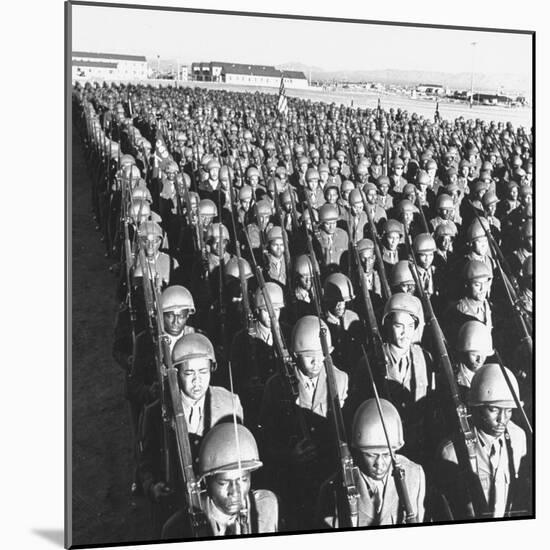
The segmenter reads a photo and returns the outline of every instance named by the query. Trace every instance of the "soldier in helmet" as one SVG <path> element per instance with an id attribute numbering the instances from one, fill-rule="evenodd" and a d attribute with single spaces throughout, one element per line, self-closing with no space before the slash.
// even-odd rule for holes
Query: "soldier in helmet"
<path id="1" fill-rule="evenodd" d="M 399 260 L 403 258 L 405 254 L 403 240 L 404 232 L 402 223 L 394 219 L 388 219 L 384 225 L 381 246 L 381 251 L 385 269 L 387 273 L 391 272 L 392 266 L 396 264 Z"/>
<path id="2" fill-rule="evenodd" d="M 508 263 L 514 277 L 519 278 L 522 266 L 528 257 L 532 256 L 533 250 L 533 224 L 532 219 L 529 219 L 523 223 L 519 230 L 520 241 L 518 246 L 514 248 L 508 259 Z"/>
<path id="3" fill-rule="evenodd" d="M 334 205 L 324 204 L 319 210 L 319 230 L 313 242 L 317 256 L 320 260 L 323 270 L 328 272 L 339 269 L 345 259 L 344 253 L 347 253 L 348 249 L 349 239 L 347 233 L 342 229 L 337 227 L 338 211 Z"/>
<path id="4" fill-rule="evenodd" d="M 455 257 L 453 244 L 458 232 L 458 230 L 455 224 L 452 222 L 447 224 L 439 224 L 435 229 L 433 235 L 436 245 L 436 249 L 434 255 L 434 264 L 441 272 L 443 278 L 448 280 L 450 267 L 455 263 Z"/>
<path id="5" fill-rule="evenodd" d="M 373 241 L 369 239 L 361 239 L 356 246 L 359 258 L 362 276 L 365 280 L 367 288 L 371 295 L 371 299 L 376 311 L 381 303 L 382 295 L 381 282 L 379 273 L 375 268 L 376 257 L 375 254 Z"/>
<path id="6" fill-rule="evenodd" d="M 362 195 L 359 189 L 355 188 L 350 192 L 348 200 L 349 204 L 349 209 L 344 219 L 345 221 L 343 224 L 347 230 L 350 240 L 355 243 L 364 238 L 368 224 L 368 220 L 367 215 L 364 211 L 364 205 Z"/>
<path id="7" fill-rule="evenodd" d="M 342 177 L 340 171 L 340 163 L 335 159 L 331 159 L 328 164 L 329 170 L 329 175 L 327 181 L 327 186 L 332 185 L 339 189 L 340 189 L 342 182 Z"/>
<path id="8" fill-rule="evenodd" d="M 218 423 L 231 420 L 235 414 L 242 421 L 243 413 L 238 396 L 221 387 L 210 385 L 211 374 L 217 365 L 213 346 L 207 337 L 198 333 L 191 333 L 182 336 L 172 348 L 172 363 L 178 372 L 178 384 L 189 436 L 195 473 L 199 473 L 198 462 L 199 458 L 198 451 L 200 443 L 207 432 Z M 167 440 L 163 442 L 162 429 L 163 421 L 162 400 L 158 399 L 145 408 L 142 427 L 143 431 L 139 464 L 144 493 L 152 500 L 155 535 L 160 535 L 160 529 L 174 507 L 170 505 L 181 480 L 179 473 L 174 433 L 169 430 Z M 171 479 L 166 479 L 160 452 L 166 446 L 168 450 L 171 469 L 175 476 Z M 176 501 L 184 498 L 181 493 Z"/>
<path id="9" fill-rule="evenodd" d="M 288 529 L 306 529 L 315 527 L 312 512 L 321 482 L 329 476 L 334 467 L 336 456 L 328 414 L 329 404 L 326 373 L 319 330 L 324 327 L 329 351 L 332 351 L 330 333 L 326 324 L 316 316 L 304 316 L 298 320 L 293 329 L 289 349 L 295 360 L 294 373 L 297 381 L 298 399 L 293 398 L 287 378 L 279 373 L 270 378 L 265 387 L 260 415 L 262 455 L 269 470 L 273 488 L 287 506 Z M 345 402 L 348 391 L 348 375 L 334 366 L 337 396 L 341 406 Z"/>
<path id="10" fill-rule="evenodd" d="M 375 399 L 368 399 L 360 405 L 354 416 L 351 434 L 351 445 L 355 465 L 354 480 L 358 493 L 358 527 L 402 524 L 406 522 L 400 495 L 395 480 L 388 440 L 394 454 L 404 446 L 402 421 L 397 410 L 388 400 L 381 399 L 380 404 L 383 417 L 383 425 Z M 422 467 L 401 454 L 395 454 L 396 463 L 402 477 L 411 504 L 415 522 L 423 522 L 424 516 L 425 476 Z M 338 498 L 338 476 L 333 476 L 321 486 L 318 503 L 317 514 L 320 528 L 338 528 L 338 503 L 343 501 Z"/>
<path id="11" fill-rule="evenodd" d="M 436 313 L 445 305 L 446 295 L 446 287 L 445 282 L 442 278 L 442 273 L 438 270 L 434 264 L 436 245 L 434 238 L 428 233 L 421 233 L 414 238 L 413 245 L 413 252 L 415 256 L 419 281 L 425 295 L 429 297 Z"/>
<path id="12" fill-rule="evenodd" d="M 326 277 L 323 287 L 323 303 L 326 315 L 325 319 L 330 331 L 334 350 L 332 354 L 334 360 L 342 370 L 350 374 L 360 355 L 360 346 L 362 329 L 359 317 L 355 311 L 349 309 L 348 304 L 355 298 L 352 284 L 348 277 L 341 273 L 332 273 Z"/>
<path id="13" fill-rule="evenodd" d="M 409 294 L 398 293 L 391 296 L 385 306 L 382 318 L 383 345 L 386 361 L 387 397 L 397 408 L 405 422 L 405 433 L 409 442 L 408 456 L 426 456 L 430 437 L 429 428 L 429 412 L 428 401 L 434 388 L 434 380 L 430 355 L 416 342 L 420 341 L 422 336 L 418 329 L 422 330 L 424 321 L 421 304 L 418 298 Z"/>
<path id="14" fill-rule="evenodd" d="M 314 313 L 314 308 L 312 300 L 313 276 L 313 269 L 308 255 L 303 254 L 296 257 L 293 262 L 293 294 L 291 297 L 292 310 L 289 317 L 295 321 L 305 315 L 310 315 Z"/>
<path id="15" fill-rule="evenodd" d="M 391 173 L 389 177 L 391 190 L 399 194 L 407 183 L 407 181 L 404 176 L 404 162 L 399 156 L 393 159 L 391 166 Z M 378 177 L 378 182 L 380 181 Z"/>
<path id="16" fill-rule="evenodd" d="M 504 517 L 512 514 L 517 503 L 514 488 L 526 480 L 520 477 L 522 462 L 526 455 L 526 439 L 524 431 L 511 420 L 513 410 L 517 407 L 513 393 L 519 399 L 518 383 L 510 370 L 497 364 L 490 363 L 479 368 L 473 376 L 467 400 L 476 437 L 475 450 L 475 473 L 481 485 L 487 505 L 483 517 Z M 457 457 L 452 441 L 445 441 L 441 448 L 436 476 L 439 488 L 449 504 L 454 519 L 471 519 L 468 510 L 468 498 L 465 491 L 467 484 L 459 470 Z M 512 393 L 501 368 L 505 368 L 513 389 Z"/>
<path id="17" fill-rule="evenodd" d="M 492 274 L 485 263 L 475 260 L 470 260 L 464 267 L 462 273 L 464 284 L 460 299 L 450 307 L 449 315 L 444 316 L 449 324 L 449 329 L 447 333 L 450 340 L 454 341 L 460 326 L 465 322 L 469 320 L 477 320 L 484 324 L 491 330 L 493 326 L 491 307 L 488 300 L 488 296 L 492 279 Z"/>
<path id="18" fill-rule="evenodd" d="M 376 185 L 370 183 L 366 183 L 363 187 L 362 191 L 363 191 L 366 201 L 366 207 L 369 211 L 376 227 L 379 228 L 386 221 L 387 217 L 386 212 L 382 206 L 378 202 L 378 191 Z"/>
<path id="19" fill-rule="evenodd" d="M 490 329 L 482 323 L 476 320 L 467 321 L 460 327 L 456 341 L 457 361 L 455 365 L 455 372 L 458 385 L 461 392 L 461 398 L 463 402 L 471 385 L 471 381 L 474 375 L 483 365 L 486 359 L 493 354 L 493 343 Z"/>
<path id="20" fill-rule="evenodd" d="M 256 288 L 253 301 L 254 313 L 253 326 L 237 332 L 231 346 L 230 358 L 233 371 L 235 391 L 240 395 L 247 413 L 247 424 L 254 433 L 257 429 L 258 414 L 264 386 L 269 377 L 275 374 L 280 369 L 274 343 L 273 331 L 279 331 L 283 337 L 289 334 L 290 328 L 285 324 L 279 322 L 281 311 L 285 306 L 283 291 L 280 285 L 273 282 L 266 282 L 265 290 L 271 302 L 277 323 L 277 327 L 272 325 L 262 288 Z"/>
<path id="21" fill-rule="evenodd" d="M 175 272 L 179 266 L 176 260 L 164 252 L 160 252 L 160 248 L 164 238 L 164 234 L 161 227 L 156 223 L 152 221 L 145 221 L 138 227 L 138 237 L 140 245 L 144 251 L 144 261 L 140 261 L 140 256 L 136 257 L 135 265 L 133 274 L 134 278 L 141 278 L 146 277 L 155 283 L 158 289 L 166 287 L 177 274 Z"/>
<path id="22" fill-rule="evenodd" d="M 193 511 L 199 514 L 201 527 L 198 537 L 238 535 L 243 534 L 272 533 L 278 531 L 278 501 L 274 493 L 265 489 L 251 490 L 252 482 L 252 473 L 262 467 L 256 442 L 252 433 L 240 424 L 222 423 L 212 428 L 202 442 L 199 454 L 199 476 L 206 489 L 201 498 L 201 509 Z M 182 509 L 173 515 L 164 526 L 161 539 L 191 538 L 194 534 L 191 527 L 191 520 L 186 509 Z"/>
<path id="23" fill-rule="evenodd" d="M 399 260 L 392 268 L 390 272 L 389 282 L 392 293 L 406 293 L 411 295 L 415 295 L 416 289 L 416 284 L 411 269 L 410 264 L 408 260 Z"/>
<path id="24" fill-rule="evenodd" d="M 284 255 L 285 254 L 284 241 L 282 231 L 284 230 L 279 226 L 273 226 L 267 234 L 267 248 L 265 258 L 264 273 L 266 280 L 274 282 L 280 285 L 285 289 L 287 284 L 287 268 Z"/>
<path id="25" fill-rule="evenodd" d="M 299 197 L 302 202 L 306 202 L 310 204 L 312 208 L 319 209 L 325 202 L 323 191 L 319 184 L 320 177 L 317 168 L 308 168 L 305 175 L 305 180 L 306 184 L 303 188 L 299 189 Z"/>
<path id="26" fill-rule="evenodd" d="M 389 212 L 393 207 L 394 202 L 393 195 L 389 193 L 390 187 L 390 179 L 386 176 L 381 176 L 377 181 L 376 185 L 378 190 L 377 204 L 387 212 Z"/>
<path id="27" fill-rule="evenodd" d="M 454 219 L 455 217 L 456 208 L 452 197 L 443 192 L 437 198 L 435 203 L 436 209 L 436 215 L 429 223 L 434 232 L 440 224 L 447 225 L 452 224 L 456 226 Z"/>

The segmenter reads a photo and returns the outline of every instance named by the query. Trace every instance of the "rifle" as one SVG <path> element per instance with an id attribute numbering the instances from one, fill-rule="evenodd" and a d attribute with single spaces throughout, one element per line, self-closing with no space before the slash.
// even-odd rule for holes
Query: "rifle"
<path id="1" fill-rule="evenodd" d="M 398 464 L 390 442 L 375 381 L 373 375 L 367 353 L 363 346 L 363 354 L 367 368 L 368 375 L 371 382 L 376 403 L 383 429 L 392 465 L 392 474 L 396 487 L 403 516 L 403 523 L 409 524 L 418 522 L 418 518 L 413 509 L 405 482 L 405 473 L 403 468 Z"/>
<path id="2" fill-rule="evenodd" d="M 416 285 L 419 290 L 421 299 L 425 312 L 426 321 L 431 330 L 436 353 L 439 359 L 439 366 L 445 378 L 450 394 L 453 412 L 452 423 L 455 429 L 453 436 L 453 443 L 459 467 L 465 481 L 469 500 L 467 507 L 468 516 L 472 518 L 479 517 L 489 514 L 488 504 L 477 473 L 477 458 L 476 453 L 477 437 L 470 424 L 468 411 L 464 403 L 460 399 L 458 386 L 455 378 L 443 333 L 434 312 L 429 298 L 426 294 L 420 280 L 417 263 L 413 253 L 408 230 L 404 224 L 405 237 L 409 247 L 413 275 Z"/>
<path id="3" fill-rule="evenodd" d="M 204 516 L 201 512 L 200 486 L 193 471 L 193 462 L 187 424 L 185 417 L 178 381 L 177 369 L 173 366 L 170 349 L 170 339 L 164 330 L 162 309 L 155 283 L 151 285 L 153 296 L 153 301 L 155 309 L 157 357 L 157 363 L 162 381 L 167 378 L 173 424 L 176 438 L 177 451 L 179 464 L 185 486 L 185 496 L 187 512 L 190 519 L 193 536 L 197 539 L 201 534 L 204 523 Z M 161 389 L 161 404 L 164 400 L 163 392 L 165 388 L 163 383 Z M 149 276 L 153 275 L 149 264 Z M 167 425 L 168 420 L 164 422 L 165 430 Z M 166 403 L 162 406 L 166 408 Z"/>
<path id="4" fill-rule="evenodd" d="M 249 238 L 245 231 L 245 235 L 252 259 L 254 271 L 265 302 L 267 311 L 270 319 L 274 347 L 282 368 L 281 373 L 283 378 L 286 382 L 294 403 L 299 399 L 299 384 L 296 375 L 295 364 L 285 344 L 278 320 L 277 320 L 261 269 L 255 259 Z M 296 412 L 302 439 L 310 440 L 309 430 L 301 407 L 296 407 Z"/>
<path id="5" fill-rule="evenodd" d="M 423 207 L 420 200 L 420 193 L 417 189 L 416 198 L 416 202 L 417 202 L 420 215 L 424 231 L 424 232 L 429 234 L 431 233 L 429 228 L 423 208 Z"/>
<path id="6" fill-rule="evenodd" d="M 338 506 L 339 527 L 356 527 L 358 519 L 358 501 L 359 497 L 354 478 L 354 463 L 345 438 L 345 429 L 335 380 L 334 367 L 328 346 L 327 335 L 328 328 L 321 318 L 320 293 L 321 286 L 319 278 L 317 261 L 313 254 L 311 260 L 313 266 L 317 266 L 317 272 L 314 268 L 313 274 L 314 285 L 313 299 L 320 328 L 320 337 L 327 379 L 327 386 L 330 408 L 337 444 L 337 449 L 339 457 L 340 474 L 347 506 Z M 312 255 L 311 237 L 308 232 L 308 247 Z"/>
<path id="7" fill-rule="evenodd" d="M 381 282 L 382 291 L 383 295 L 386 300 L 392 295 L 388 281 L 380 248 L 379 242 L 379 238 L 370 209 L 363 190 L 360 188 L 360 193 L 363 201 L 364 207 L 368 220 L 376 258 L 376 262 Z"/>
<path id="8" fill-rule="evenodd" d="M 363 320 L 363 325 L 367 333 L 367 341 L 369 342 L 375 358 L 379 379 L 383 381 L 384 396 L 389 397 L 390 392 L 388 387 L 386 374 L 387 372 L 387 358 L 384 352 L 382 338 L 379 329 L 366 279 L 365 279 L 361 265 L 360 259 L 356 244 L 354 242 L 353 249 L 357 271 L 358 283 L 361 290 L 367 318 Z"/>

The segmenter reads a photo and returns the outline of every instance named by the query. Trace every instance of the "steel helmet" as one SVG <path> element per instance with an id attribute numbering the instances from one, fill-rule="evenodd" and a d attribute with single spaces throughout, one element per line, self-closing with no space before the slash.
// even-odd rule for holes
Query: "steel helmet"
<path id="1" fill-rule="evenodd" d="M 133 156 L 129 154 L 124 154 L 121 156 L 120 163 L 122 167 L 129 165 L 133 165 L 136 162 Z"/>
<path id="2" fill-rule="evenodd" d="M 349 278 L 345 275 L 341 273 L 331 273 L 326 279 L 323 286 L 323 299 L 328 302 L 334 302 L 349 301 L 354 298 L 353 286 Z"/>
<path id="3" fill-rule="evenodd" d="M 395 157 L 392 162 L 392 166 L 393 168 L 402 167 L 404 166 L 404 162 L 403 161 L 400 157 Z"/>
<path id="4" fill-rule="evenodd" d="M 332 204 L 326 203 L 321 206 L 319 210 L 319 220 L 321 223 L 331 221 L 336 221 L 338 218 L 338 210 L 336 206 Z"/>
<path id="5" fill-rule="evenodd" d="M 243 185 L 239 190 L 239 194 L 238 196 L 239 200 L 248 200 L 252 199 L 253 193 L 253 191 L 251 187 L 247 185 Z"/>
<path id="6" fill-rule="evenodd" d="M 437 239 L 447 235 L 453 237 L 454 237 L 458 234 L 458 230 L 456 224 L 450 220 L 445 223 L 440 223 L 436 228 L 434 232 L 434 238 Z"/>
<path id="7" fill-rule="evenodd" d="M 483 195 L 482 199 L 482 203 L 485 208 L 493 204 L 499 203 L 499 199 L 494 191 L 488 191 Z"/>
<path id="8" fill-rule="evenodd" d="M 331 159 L 328 164 L 329 168 L 339 168 L 340 166 L 339 162 L 335 159 Z"/>
<path id="9" fill-rule="evenodd" d="M 463 271 L 463 275 L 464 279 L 468 281 L 472 281 L 478 279 L 492 279 L 492 274 L 489 268 L 485 263 L 478 260 L 470 260 L 465 264 Z"/>
<path id="10" fill-rule="evenodd" d="M 236 256 L 232 256 L 224 265 L 224 272 L 225 276 L 232 277 L 238 280 L 240 276 L 239 271 L 239 262 L 242 268 L 245 280 L 250 279 L 253 275 L 252 270 L 249 263 L 245 259 L 241 257 L 239 261 Z"/>
<path id="11" fill-rule="evenodd" d="M 478 218 L 474 219 L 468 228 L 466 234 L 466 239 L 470 242 L 474 241 L 479 238 L 486 237 L 486 230 L 488 231 L 490 227 L 487 219 L 483 217 Z"/>
<path id="12" fill-rule="evenodd" d="M 467 404 L 472 407 L 489 405 L 506 408 L 516 408 L 517 406 L 511 391 L 499 364 L 488 363 L 482 366 L 475 373 L 472 379 L 470 388 L 467 399 Z M 510 381 L 515 394 L 519 401 L 519 389 L 517 381 L 514 375 L 508 368 L 504 367 Z"/>
<path id="13" fill-rule="evenodd" d="M 383 311 L 382 324 L 384 324 L 389 315 L 398 312 L 402 312 L 407 313 L 415 319 L 416 325 L 414 326 L 418 326 L 420 321 L 423 317 L 422 309 L 422 305 L 419 299 L 411 294 L 399 292 L 391 296 L 386 303 Z"/>
<path id="14" fill-rule="evenodd" d="M 432 236 L 428 233 L 421 233 L 414 238 L 413 245 L 414 251 L 418 254 L 430 252 L 434 252 L 436 249 L 436 245 L 435 241 Z"/>
<path id="15" fill-rule="evenodd" d="M 408 183 L 403 187 L 402 194 L 403 196 L 407 196 L 412 194 L 416 196 L 416 193 L 417 189 L 415 185 L 410 183 Z"/>
<path id="16" fill-rule="evenodd" d="M 404 236 L 404 231 L 403 224 L 400 222 L 396 220 L 392 219 L 388 219 L 384 225 L 384 228 L 383 233 L 386 234 L 393 232 L 397 232 L 400 236 Z"/>
<path id="17" fill-rule="evenodd" d="M 216 204 L 212 200 L 208 199 L 201 199 L 198 206 L 198 211 L 199 215 L 205 216 L 209 216 L 213 217 L 217 215 L 218 213 Z"/>
<path id="18" fill-rule="evenodd" d="M 199 449 L 199 473 L 202 478 L 220 473 L 238 470 L 253 471 L 262 467 L 256 442 L 251 432 L 241 424 L 236 424 L 232 422 L 223 422 L 214 426 L 205 436 Z"/>
<path id="19" fill-rule="evenodd" d="M 325 163 L 321 163 L 319 166 L 318 170 L 319 174 L 324 173 L 329 173 L 329 166 Z"/>
<path id="20" fill-rule="evenodd" d="M 320 177 L 319 172 L 316 168 L 308 168 L 306 172 L 305 178 L 308 182 L 312 180 L 319 180 Z"/>
<path id="21" fill-rule="evenodd" d="M 362 176 L 368 174 L 368 166 L 365 162 L 361 162 L 357 165 L 356 169 L 356 173 L 358 176 Z"/>
<path id="22" fill-rule="evenodd" d="M 267 215 L 271 215 L 272 213 L 272 207 L 271 202 L 265 199 L 262 199 L 256 203 L 256 207 L 257 213 L 258 216 Z"/>
<path id="23" fill-rule="evenodd" d="M 254 176 L 259 177 L 260 175 L 260 173 L 257 167 L 253 166 L 249 166 L 246 172 L 246 177 L 250 179 L 251 178 Z"/>
<path id="24" fill-rule="evenodd" d="M 408 260 L 399 260 L 393 267 L 390 277 L 390 285 L 393 287 L 403 284 L 415 284 Z"/>
<path id="25" fill-rule="evenodd" d="M 213 223 L 209 225 L 206 233 L 206 240 L 209 241 L 212 239 L 218 238 L 220 234 L 221 229 L 222 240 L 228 240 L 230 239 L 228 230 L 225 225 L 218 223 Z"/>
<path id="26" fill-rule="evenodd" d="M 295 258 L 293 266 L 293 270 L 295 274 L 306 275 L 312 275 L 313 271 L 312 265 L 308 255 L 303 254 Z"/>
<path id="27" fill-rule="evenodd" d="M 160 299 L 160 303 L 162 311 L 165 312 L 183 309 L 188 309 L 191 315 L 196 311 L 192 295 L 185 287 L 178 285 L 174 285 L 166 288 L 162 293 Z"/>
<path id="28" fill-rule="evenodd" d="M 454 203 L 452 197 L 447 194 L 443 193 L 437 197 L 436 204 L 436 209 L 454 209 Z"/>
<path id="29" fill-rule="evenodd" d="M 139 237 L 148 239 L 150 236 L 154 238 L 163 238 L 163 232 L 161 227 L 155 221 L 146 220 L 139 225 L 138 232 Z"/>
<path id="30" fill-rule="evenodd" d="M 384 185 L 390 187 L 390 180 L 388 176 L 380 176 L 376 181 L 376 183 L 379 189 L 382 185 Z"/>
<path id="31" fill-rule="evenodd" d="M 268 231 L 267 236 L 267 242 L 269 242 L 276 239 L 283 239 L 282 228 L 279 226 L 274 226 Z"/>
<path id="32" fill-rule="evenodd" d="M 233 177 L 233 171 L 229 166 L 225 165 L 222 165 L 219 171 L 219 177 L 221 180 L 228 179 L 232 179 Z"/>
<path id="33" fill-rule="evenodd" d="M 181 364 L 185 361 L 195 358 L 206 358 L 215 363 L 215 354 L 213 345 L 207 337 L 200 333 L 192 333 L 182 336 L 176 343 L 172 351 L 172 362 L 174 367 Z"/>
<path id="34" fill-rule="evenodd" d="M 430 177 L 425 170 L 421 170 L 417 173 L 416 180 L 417 185 L 429 185 L 430 181 Z"/>
<path id="35" fill-rule="evenodd" d="M 490 356 L 493 352 L 493 345 L 491 331 L 489 327 L 481 322 L 476 320 L 472 320 L 464 323 L 460 328 L 458 333 L 456 347 L 457 351 L 465 352 L 472 351 L 480 351 Z"/>
<path id="36" fill-rule="evenodd" d="M 274 308 L 281 308 L 285 307 L 282 287 L 277 284 L 273 282 L 266 282 L 265 285 L 265 289 Z M 267 309 L 264 296 L 264 295 L 260 286 L 256 291 L 254 297 L 254 303 L 256 309 Z"/>
<path id="37" fill-rule="evenodd" d="M 355 413 L 352 426 L 351 443 L 353 447 L 359 450 L 364 450 L 379 449 L 383 450 L 388 448 L 388 440 L 393 451 L 399 450 L 404 444 L 402 421 L 396 408 L 392 403 L 384 399 L 380 399 L 380 407 L 384 420 L 383 426 L 379 410 L 375 399 L 368 399 L 361 404 Z M 384 424 L 386 428 L 388 439 L 386 439 L 384 428 Z"/>
<path id="38" fill-rule="evenodd" d="M 317 317 L 312 315 L 307 315 L 302 317 L 297 321 L 292 330 L 290 351 L 296 354 L 300 354 L 306 356 L 319 355 L 322 351 L 320 332 L 320 327 L 324 327 L 329 351 L 332 352 L 331 334 L 325 322 Z"/>
<path id="39" fill-rule="evenodd" d="M 126 179 L 128 179 L 137 180 L 141 178 L 141 172 L 139 168 L 135 165 L 131 165 L 129 164 L 122 167 L 122 176 Z"/>
<path id="40" fill-rule="evenodd" d="M 355 188 L 353 189 L 352 189 L 348 198 L 348 202 L 351 204 L 361 204 L 363 203 L 361 191 L 359 189 Z"/>
<path id="41" fill-rule="evenodd" d="M 151 196 L 149 191 L 146 187 L 136 186 L 132 191 L 131 196 L 132 202 L 137 201 L 145 201 L 149 202 L 151 200 Z"/>
<path id="42" fill-rule="evenodd" d="M 344 194 L 345 192 L 353 190 L 355 187 L 354 183 L 350 180 L 344 180 L 341 185 L 341 193 Z"/>
<path id="43" fill-rule="evenodd" d="M 364 238 L 359 241 L 356 246 L 359 255 L 362 255 L 364 252 L 374 250 L 374 245 L 373 241 L 367 238 Z"/>
<path id="44" fill-rule="evenodd" d="M 165 172 L 168 173 L 177 173 L 178 171 L 178 166 L 176 162 L 172 161 L 170 161 L 167 165 L 165 169 Z"/>
<path id="45" fill-rule="evenodd" d="M 148 202 L 144 200 L 136 199 L 138 200 L 132 200 L 130 211 L 132 219 L 136 222 L 139 215 L 141 219 L 142 218 L 147 218 L 150 216 L 151 212 L 150 206 Z"/>
<path id="46" fill-rule="evenodd" d="M 405 213 L 406 212 L 414 212 L 415 208 L 414 204 L 410 201 L 406 199 L 404 199 L 398 204 L 397 209 L 401 214 Z"/>

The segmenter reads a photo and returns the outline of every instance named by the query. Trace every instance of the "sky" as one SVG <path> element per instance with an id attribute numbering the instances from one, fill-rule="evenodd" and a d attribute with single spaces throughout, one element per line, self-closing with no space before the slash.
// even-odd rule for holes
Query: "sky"
<path id="1" fill-rule="evenodd" d="M 90 6 L 73 6 L 73 50 L 133 54 L 179 60 L 184 62 L 217 60 L 241 63 L 276 65 L 292 62 L 297 62 L 327 70 L 381 70 L 390 69 L 424 71 L 471 72 L 473 67 L 476 73 L 517 73 L 531 77 L 531 36 L 518 34 L 401 27 L 355 23 L 343 23 L 258 17 L 186 13 L 182 12 Z"/>

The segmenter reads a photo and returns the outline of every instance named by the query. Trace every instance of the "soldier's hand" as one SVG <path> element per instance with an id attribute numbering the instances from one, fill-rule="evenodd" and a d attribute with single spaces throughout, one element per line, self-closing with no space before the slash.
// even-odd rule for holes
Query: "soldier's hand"
<path id="1" fill-rule="evenodd" d="M 317 449 L 314 443 L 310 440 L 302 439 L 296 443 L 291 452 L 291 458 L 293 462 L 300 463 L 304 463 L 313 460 L 317 457 Z"/>
<path id="2" fill-rule="evenodd" d="M 163 482 L 159 482 L 151 485 L 150 491 L 152 498 L 157 502 L 158 502 L 172 494 L 172 489 L 168 485 Z"/>

